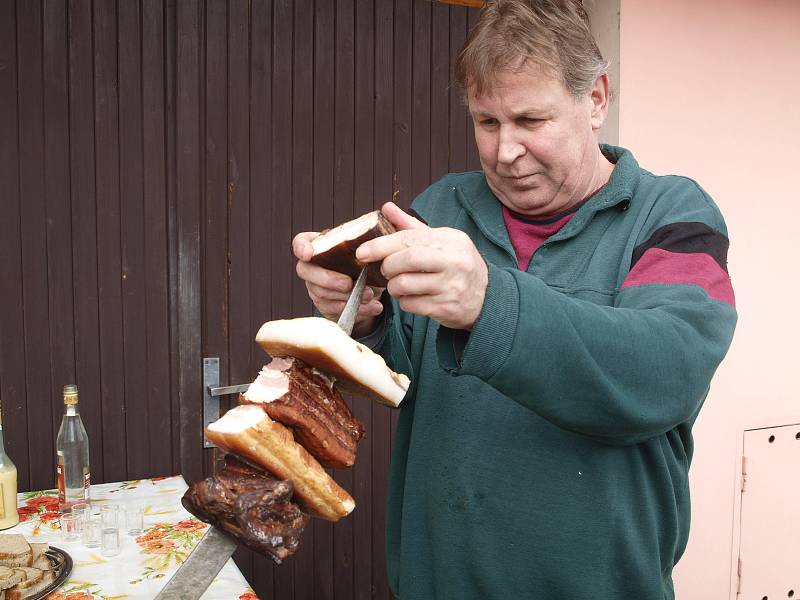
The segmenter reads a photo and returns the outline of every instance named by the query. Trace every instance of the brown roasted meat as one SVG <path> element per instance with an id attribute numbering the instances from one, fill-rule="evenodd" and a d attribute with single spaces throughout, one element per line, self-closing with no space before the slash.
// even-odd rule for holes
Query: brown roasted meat
<path id="1" fill-rule="evenodd" d="M 325 467 L 342 468 L 352 466 L 355 462 L 357 442 L 364 436 L 364 427 L 355 417 L 330 378 L 297 358 L 275 358 L 265 367 L 240 400 L 241 404 L 256 404 L 261 406 L 272 419 L 292 429 L 296 440 Z"/>
<path id="2" fill-rule="evenodd" d="M 276 479 L 267 473 L 242 462 L 232 455 L 225 457 L 225 466 L 217 475 L 195 483 L 187 490 L 182 499 L 183 506 L 191 513 L 203 521 L 214 525 L 236 538 L 240 542 L 255 551 L 271 558 L 278 564 L 293 554 L 298 547 L 301 535 L 310 517 L 302 512 L 291 500 L 293 486 L 291 481 Z"/>

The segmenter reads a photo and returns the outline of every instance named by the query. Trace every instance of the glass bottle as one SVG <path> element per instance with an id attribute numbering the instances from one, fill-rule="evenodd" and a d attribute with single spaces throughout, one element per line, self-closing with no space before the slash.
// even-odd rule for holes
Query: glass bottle
<path id="1" fill-rule="evenodd" d="M 87 434 L 79 413 L 78 404 L 78 390 L 76 384 L 64 385 L 63 398 L 65 410 L 59 430 L 56 442 L 57 464 L 57 484 L 59 495 L 59 508 L 62 512 L 68 509 L 77 502 L 90 502 L 90 492 L 89 443 Z"/>
<path id="2" fill-rule="evenodd" d="M 2 424 L 2 411 L 0 407 L 0 530 L 12 527 L 19 522 L 19 517 L 17 507 L 17 470 L 15 465 L 7 455 L 5 451 Z"/>

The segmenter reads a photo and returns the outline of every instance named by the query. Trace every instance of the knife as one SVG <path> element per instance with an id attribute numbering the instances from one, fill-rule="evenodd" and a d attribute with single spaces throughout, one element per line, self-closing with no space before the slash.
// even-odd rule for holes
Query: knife
<path id="1" fill-rule="evenodd" d="M 185 561 L 154 599 L 157 600 L 198 600 L 206 590 L 234 552 L 238 545 L 237 541 L 212 525 Z"/>
<path id="2" fill-rule="evenodd" d="M 367 263 L 361 270 L 360 274 L 356 280 L 347 302 L 337 322 L 339 326 L 346 334 L 351 335 L 355 321 L 361 301 L 361 297 L 365 288 L 369 269 L 371 263 Z"/>

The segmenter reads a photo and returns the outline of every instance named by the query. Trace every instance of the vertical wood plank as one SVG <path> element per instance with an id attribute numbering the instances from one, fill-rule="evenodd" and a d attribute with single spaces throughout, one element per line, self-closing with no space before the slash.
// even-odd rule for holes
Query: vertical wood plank
<path id="1" fill-rule="evenodd" d="M 120 481 L 126 478 L 125 421 L 122 406 L 125 400 L 122 310 L 122 261 L 120 245 L 121 227 L 120 203 L 118 74 L 117 31 L 116 3 L 99 2 L 94 4 L 95 120 L 97 216 L 98 236 L 98 266 L 101 366 L 101 400 L 103 435 L 104 475 L 107 481 Z"/>
<path id="2" fill-rule="evenodd" d="M 181 472 L 190 483 L 202 477 L 202 414 L 201 409 L 202 379 L 201 332 L 198 325 L 201 321 L 200 240 L 200 205 L 196 199 L 201 198 L 200 113 L 201 18 L 199 1 L 195 0 L 183 0 L 176 5 L 177 40 L 176 45 L 177 74 L 176 89 L 176 212 L 178 250 L 177 261 L 179 381 L 178 394 L 180 405 L 180 440 Z"/>
<path id="3" fill-rule="evenodd" d="M 42 24 L 42 5 L 36 0 L 18 2 L 17 15 L 19 121 L 20 199 L 21 203 L 22 285 L 24 308 L 24 347 L 25 357 L 27 422 L 29 440 L 36 440 L 36 447 L 29 448 L 30 455 L 31 485 L 36 489 L 53 486 L 54 477 L 54 440 L 50 433 L 50 425 L 57 396 L 49 367 L 51 363 L 48 300 L 45 186 L 46 170 L 44 150 Z"/>
<path id="4" fill-rule="evenodd" d="M 150 475 L 149 449 L 153 441 L 150 434 L 146 379 L 147 351 L 148 342 L 143 324 L 147 322 L 145 251 L 145 225 L 143 187 L 143 135 L 142 78 L 141 9 L 139 0 L 131 0 L 118 5 L 119 124 L 120 191 L 122 315 L 124 370 L 124 406 L 126 437 L 127 478 L 145 478 Z"/>
<path id="5" fill-rule="evenodd" d="M 181 433 L 183 426 L 181 419 L 180 339 L 179 332 L 179 298 L 178 283 L 179 279 L 178 192 L 177 178 L 178 164 L 177 108 L 178 100 L 177 72 L 178 68 L 178 46 L 177 41 L 178 25 L 177 0 L 166 0 L 164 7 L 165 29 L 167 33 L 165 40 L 165 93 L 166 151 L 165 162 L 166 166 L 167 230 L 170 284 L 168 289 L 170 310 L 169 331 L 174 350 L 170 355 L 170 383 L 173 393 L 171 406 L 172 414 L 172 424 L 173 472 L 182 473 L 183 454 L 182 450 Z"/>
<path id="6" fill-rule="evenodd" d="M 314 83 L 313 106 L 314 113 L 313 176 L 313 221 L 311 229 L 318 231 L 335 225 L 334 209 L 335 131 L 333 113 L 335 98 L 335 83 L 336 48 L 335 44 L 336 2 L 318 1 L 315 6 L 314 33 Z M 313 562 L 313 574 L 314 598 L 332 598 L 334 588 L 334 542 L 333 538 L 334 524 L 315 518 L 305 535 L 312 534 L 313 545 L 304 549 L 303 556 L 311 554 Z"/>
<path id="7" fill-rule="evenodd" d="M 428 186 L 431 179 L 430 165 L 431 161 L 431 106 L 432 102 L 431 75 L 432 55 L 431 40 L 432 36 L 431 22 L 433 3 L 418 3 L 414 5 L 413 18 L 413 111 L 411 141 L 412 154 L 410 199 L 412 200 Z"/>
<path id="8" fill-rule="evenodd" d="M 284 318 L 290 315 L 292 310 L 291 299 L 292 280 L 294 276 L 292 256 L 288 242 L 292 228 L 292 138 L 293 116 L 292 108 L 293 88 L 292 62 L 293 58 L 293 2 L 289 0 L 275 0 L 273 4 L 272 95 L 272 141 L 271 224 L 270 228 L 271 246 L 270 274 L 272 285 L 272 300 L 273 318 Z M 274 575 L 274 598 L 294 598 L 294 579 L 290 568 L 276 568 Z"/>
<path id="9" fill-rule="evenodd" d="M 61 3 L 45 3 L 43 36 L 44 48 L 44 154 L 46 169 L 45 187 L 47 215 L 48 280 L 52 358 L 51 367 L 53 382 L 74 381 L 74 347 L 71 244 L 72 240 L 69 188 L 69 128 L 67 74 L 67 36 L 66 5 Z M 61 419 L 55 418 L 53 424 L 56 432 Z"/>
<path id="10" fill-rule="evenodd" d="M 358 0 L 356 4 L 355 25 L 355 119 L 354 143 L 355 151 L 354 180 L 355 214 L 360 215 L 380 206 L 380 200 L 373 195 L 374 85 L 374 4 L 372 0 Z M 354 416 L 363 423 L 366 430 L 366 438 L 359 443 L 357 459 L 353 469 L 353 496 L 357 507 L 349 518 L 352 519 L 354 544 L 353 557 L 353 600 L 371 600 L 373 571 L 372 478 L 373 434 L 371 402 L 356 398 L 352 405 Z"/>
<path id="11" fill-rule="evenodd" d="M 394 36 L 393 7 L 391 0 L 377 0 L 375 6 L 375 73 L 374 190 L 375 198 L 384 201 L 393 197 L 393 107 L 394 79 L 393 40 Z M 384 557 L 387 483 L 390 452 L 391 418 L 388 409 L 373 402 L 372 411 L 372 498 L 373 531 L 372 540 L 373 594 L 378 598 L 390 598 Z"/>
<path id="12" fill-rule="evenodd" d="M 24 312 L 22 282 L 22 247 L 20 219 L 20 192 L 19 179 L 20 169 L 18 103 L 16 6 L 13 2 L 0 3 L 0 130 L 6 133 L 0 137 L 0 187 L 3 191 L 5 234 L 0 237 L 0 288 L 3 292 L 3 308 L 0 312 L 0 381 L 0 400 L 2 407 L 6 451 L 18 467 L 18 489 L 30 489 L 31 472 L 28 451 L 24 338 L 23 316 Z"/>
<path id="13" fill-rule="evenodd" d="M 450 88 L 453 82 L 449 49 L 449 18 L 450 8 L 440 3 L 433 3 L 431 8 L 432 12 L 432 24 L 431 57 L 432 62 L 431 77 L 431 108 L 430 171 L 432 180 L 436 181 L 448 172 L 449 160 L 449 100 Z"/>
<path id="14" fill-rule="evenodd" d="M 309 231 L 312 227 L 313 140 L 314 50 L 314 0 L 294 0 L 294 27 L 292 71 L 293 85 L 292 108 L 292 192 L 291 201 L 292 227 L 284 240 L 289 248 L 294 232 Z M 291 284 L 292 294 L 292 314 L 298 316 L 311 314 L 311 305 L 304 283 L 292 274 Z M 294 259 L 290 256 L 289 264 L 294 265 Z"/>
<path id="15" fill-rule="evenodd" d="M 105 462 L 103 439 L 100 349 L 96 195 L 95 180 L 94 62 L 93 51 L 93 17 L 91 0 L 70 0 L 68 11 L 69 27 L 69 115 L 70 189 L 73 239 L 72 256 L 74 292 L 76 382 L 79 386 L 82 419 L 89 438 L 92 481 L 105 481 Z"/>
<path id="16" fill-rule="evenodd" d="M 354 163 L 354 88 L 355 84 L 354 53 L 355 48 L 354 9 L 352 2 L 337 2 L 336 10 L 335 65 L 334 154 L 335 158 L 334 181 L 334 220 L 338 224 L 354 217 L 353 183 Z M 333 528 L 333 556 L 334 598 L 353 598 L 353 523 L 350 517 L 335 524 Z M 335 478 L 344 489 L 351 491 L 353 487 L 352 469 L 335 470 Z"/>
<path id="17" fill-rule="evenodd" d="M 149 468 L 151 476 L 164 476 L 172 474 L 171 415 L 172 394 L 170 384 L 169 358 L 172 344 L 169 333 L 168 277 L 169 269 L 167 237 L 166 155 L 165 138 L 166 133 L 165 100 L 165 28 L 163 3 L 158 0 L 142 0 L 142 56 L 143 164 L 145 283 L 147 357 L 146 362 L 146 388 L 148 412 L 148 426 L 151 442 L 147 450 Z"/>
<path id="18" fill-rule="evenodd" d="M 251 192 L 249 201 L 251 216 L 249 227 L 251 255 L 250 267 L 251 279 L 250 330 L 254 334 L 259 326 L 271 316 L 271 279 L 270 275 L 271 253 L 270 219 L 272 202 L 270 178 L 272 126 L 271 88 L 272 48 L 272 3 L 256 2 L 251 5 L 250 120 Z M 273 582 L 274 568 L 270 561 L 262 557 L 252 557 L 253 575 L 250 581 L 259 596 L 265 600 L 275 598 Z M 251 352 L 251 367 L 255 372 L 267 359 L 259 347 Z"/>

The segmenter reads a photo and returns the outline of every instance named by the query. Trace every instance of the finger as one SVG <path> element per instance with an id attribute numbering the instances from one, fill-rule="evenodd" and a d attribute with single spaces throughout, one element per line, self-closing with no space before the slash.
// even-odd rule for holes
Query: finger
<path id="1" fill-rule="evenodd" d="M 393 202 L 387 202 L 382 206 L 381 211 L 384 215 L 399 231 L 411 229 L 426 229 L 429 227 L 421 221 L 412 216 L 403 210 Z"/>
<path id="2" fill-rule="evenodd" d="M 335 290 L 325 287 L 306 282 L 306 287 L 312 299 L 328 301 L 346 302 L 349 297 L 349 293 Z"/>
<path id="3" fill-rule="evenodd" d="M 357 315 L 360 317 L 373 317 L 379 315 L 383 311 L 383 307 L 382 303 L 376 300 L 373 300 L 366 304 L 360 305 Z"/>
<path id="4" fill-rule="evenodd" d="M 403 273 L 390 279 L 387 288 L 389 294 L 396 298 L 400 298 L 410 296 L 437 296 L 443 292 L 442 287 L 442 277 L 437 273 Z"/>
<path id="5" fill-rule="evenodd" d="M 388 279 L 392 279 L 402 273 L 433 273 L 443 271 L 445 266 L 443 262 L 443 253 L 435 248 L 425 245 L 418 245 L 404 248 L 387 256 L 381 264 L 381 273 Z"/>
<path id="6" fill-rule="evenodd" d="M 310 260 L 313 254 L 313 249 L 311 241 L 320 234 L 317 232 L 303 232 L 298 234 L 293 238 L 292 245 L 293 253 L 299 260 L 306 261 Z"/>
<path id="7" fill-rule="evenodd" d="M 297 262 L 295 270 L 298 276 L 306 282 L 316 285 L 320 287 L 343 292 L 348 292 L 352 287 L 352 279 L 346 275 L 319 266 L 312 263 L 301 260 Z"/>

